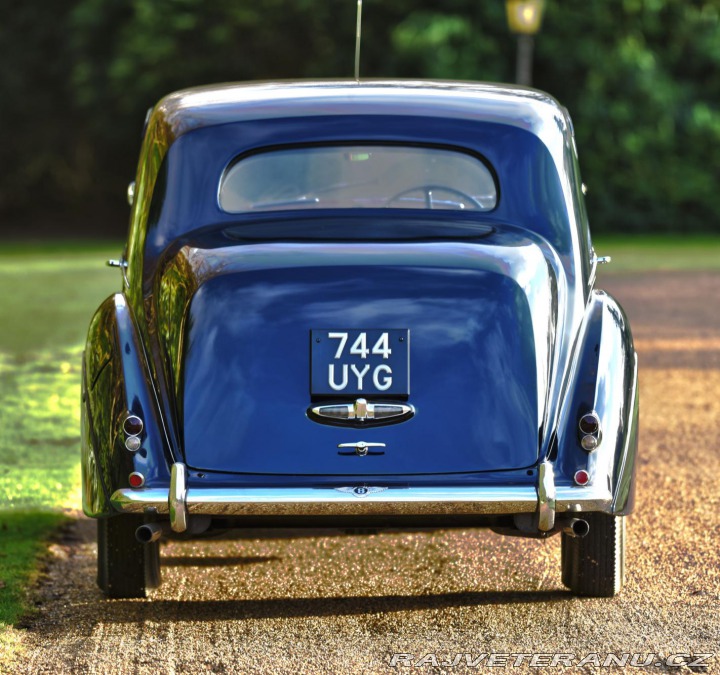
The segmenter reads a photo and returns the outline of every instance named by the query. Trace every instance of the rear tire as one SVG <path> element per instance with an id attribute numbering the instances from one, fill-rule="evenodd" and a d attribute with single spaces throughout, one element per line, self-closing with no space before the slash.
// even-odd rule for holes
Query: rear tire
<path id="1" fill-rule="evenodd" d="M 583 538 L 572 537 L 563 532 L 561 553 L 562 569 L 562 582 L 576 595 L 596 597 L 613 597 L 620 591 L 624 581 L 625 555 L 625 518 L 601 513 L 589 513 L 582 516 L 589 524 L 589 533 Z"/>
<path id="2" fill-rule="evenodd" d="M 160 586 L 160 569 L 159 540 L 145 545 L 140 543 L 135 539 L 135 531 L 144 521 L 143 516 L 122 515 L 97 520 L 98 571 L 97 582 L 99 587 L 106 596 L 113 598 L 146 598 L 146 590 Z"/>

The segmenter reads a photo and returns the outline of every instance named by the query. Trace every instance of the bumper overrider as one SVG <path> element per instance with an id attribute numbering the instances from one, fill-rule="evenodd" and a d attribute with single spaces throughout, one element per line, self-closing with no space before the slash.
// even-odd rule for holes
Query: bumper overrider
<path id="1" fill-rule="evenodd" d="M 182 462 L 172 465 L 170 488 L 119 489 L 111 497 L 112 506 L 119 512 L 140 513 L 153 509 L 156 513 L 169 516 L 172 531 L 186 532 L 191 515 L 224 517 L 307 516 L 355 517 L 360 516 L 486 516 L 537 514 L 537 529 L 546 533 L 554 528 L 556 515 L 589 512 L 615 513 L 614 497 L 606 485 L 555 487 L 552 461 L 545 461 L 539 465 L 538 480 L 536 486 L 420 487 L 379 487 L 364 485 L 336 488 L 237 488 L 187 487 L 187 468 Z"/>

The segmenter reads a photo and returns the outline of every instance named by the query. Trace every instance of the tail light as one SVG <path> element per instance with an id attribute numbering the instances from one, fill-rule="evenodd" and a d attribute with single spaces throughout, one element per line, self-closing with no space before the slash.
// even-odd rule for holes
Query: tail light
<path id="1" fill-rule="evenodd" d="M 599 416 L 593 411 L 583 415 L 580 419 L 578 425 L 580 433 L 580 443 L 582 448 L 589 453 L 594 451 L 600 444 L 602 436 L 601 426 Z"/>
<path id="2" fill-rule="evenodd" d="M 586 470 L 582 469 L 577 471 L 574 475 L 574 480 L 577 485 L 582 486 L 587 485 L 590 481 L 590 473 Z"/>
<path id="3" fill-rule="evenodd" d="M 142 433 L 144 426 L 142 419 L 136 415 L 132 414 L 128 414 L 123 422 L 123 430 L 127 436 L 138 436 Z"/>
<path id="4" fill-rule="evenodd" d="M 141 446 L 141 439 L 137 436 L 131 436 L 125 439 L 125 446 L 129 451 L 134 452 L 138 450 Z"/>
<path id="5" fill-rule="evenodd" d="M 129 485 L 133 488 L 139 488 L 143 486 L 145 482 L 145 478 L 141 473 L 137 472 L 132 472 L 128 478 Z"/>
<path id="6" fill-rule="evenodd" d="M 126 437 L 124 441 L 125 446 L 129 451 L 134 452 L 140 449 L 142 442 L 140 436 L 144 428 L 144 424 L 142 420 L 139 416 L 129 413 L 122 422 L 122 427 Z"/>

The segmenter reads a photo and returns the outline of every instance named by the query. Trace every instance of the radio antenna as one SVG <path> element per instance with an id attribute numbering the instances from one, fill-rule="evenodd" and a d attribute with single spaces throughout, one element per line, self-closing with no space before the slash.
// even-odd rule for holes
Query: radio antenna
<path id="1" fill-rule="evenodd" d="M 358 84 L 360 80 L 360 54 L 361 36 L 362 14 L 362 4 L 363 0 L 358 0 L 357 3 L 356 37 L 355 54 L 355 79 Z"/>

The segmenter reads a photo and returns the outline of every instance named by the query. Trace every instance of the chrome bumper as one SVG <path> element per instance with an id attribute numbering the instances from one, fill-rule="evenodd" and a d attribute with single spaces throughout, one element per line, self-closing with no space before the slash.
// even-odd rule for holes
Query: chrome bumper
<path id="1" fill-rule="evenodd" d="M 120 512 L 141 513 L 150 508 L 169 516 L 172 529 L 178 533 L 187 530 L 189 516 L 194 514 L 216 516 L 372 516 L 512 515 L 538 512 L 538 530 L 548 531 L 554 528 L 555 513 L 597 511 L 612 512 L 612 494 L 607 490 L 592 486 L 580 488 L 555 488 L 551 462 L 544 462 L 540 467 L 538 485 L 510 487 L 438 487 L 378 488 L 363 486 L 340 488 L 187 488 L 187 473 L 185 465 L 180 463 L 173 465 L 170 490 L 155 488 L 117 490 L 111 497 L 111 504 Z"/>

